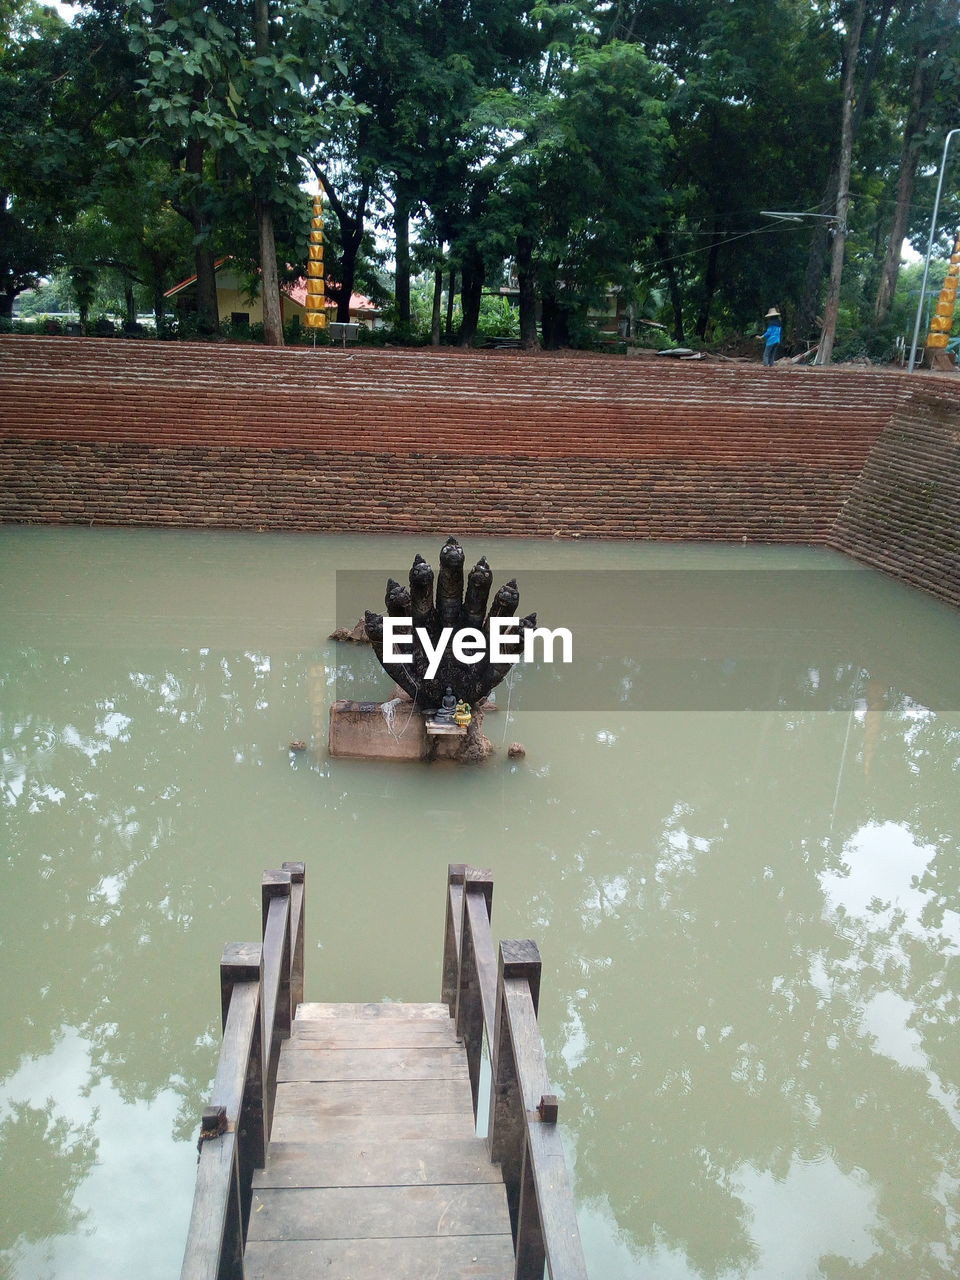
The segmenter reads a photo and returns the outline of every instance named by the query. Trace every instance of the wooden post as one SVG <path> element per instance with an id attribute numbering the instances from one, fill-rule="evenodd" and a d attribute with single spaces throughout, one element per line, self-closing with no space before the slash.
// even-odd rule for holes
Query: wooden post
<path id="1" fill-rule="evenodd" d="M 220 975 L 222 1030 L 226 1027 L 227 1017 L 234 985 L 239 982 L 255 981 L 262 983 L 262 947 L 260 943 L 231 943 L 224 946 L 220 966 Z"/>
<path id="2" fill-rule="evenodd" d="M 236 1126 L 238 1176 L 242 1233 L 245 1240 L 249 1219 L 253 1170 L 265 1167 L 266 1143 L 263 1086 L 263 981 L 262 948 L 261 944 L 235 943 L 224 947 L 220 969 L 222 1012 L 224 1029 L 234 986 L 238 983 L 257 983 L 256 1008 L 239 1114 Z"/>
<path id="3" fill-rule="evenodd" d="M 493 887 L 492 872 L 466 867 L 463 891 L 459 977 L 456 999 L 456 1031 L 464 1043 L 467 1056 L 475 1121 L 477 1115 L 484 1026 L 483 992 L 481 971 L 492 966 L 492 945 L 489 932 Z"/>
<path id="4" fill-rule="evenodd" d="M 535 1012 L 537 1008 L 540 985 L 541 961 L 536 943 L 530 940 L 500 942 L 494 1037 L 490 1047 L 492 1076 L 488 1138 L 491 1160 L 501 1163 L 515 1244 L 519 1219 L 521 1180 L 526 1132 L 526 1111 L 520 1091 L 514 1045 L 511 1038 L 506 998 L 505 983 L 519 979 L 528 983 Z"/>
<path id="5" fill-rule="evenodd" d="M 291 935 L 293 941 L 291 963 L 291 1001 L 292 1013 L 294 1017 L 304 997 L 304 953 L 305 891 L 305 864 L 301 862 L 283 862 L 282 869 L 291 873 Z"/>
<path id="6" fill-rule="evenodd" d="M 515 1243 L 515 1280 L 543 1280 L 546 1250 L 542 1229 L 534 1176 L 531 1164 L 531 1152 L 529 1146 L 525 1141 L 520 1179 L 520 1191 Z"/>
<path id="7" fill-rule="evenodd" d="M 267 871 L 262 876 L 263 958 L 264 968 L 264 1109 L 267 1141 L 271 1133 L 278 1064 L 282 1042 L 289 1037 L 291 1028 L 291 948 L 290 943 L 291 871 Z"/>
<path id="8" fill-rule="evenodd" d="M 198 1166 L 193 1210 L 188 1232 L 181 1272 L 181 1280 L 244 1280 L 242 1220 L 237 1162 L 236 1134 L 229 1131 L 219 1136 L 202 1139 Z"/>
<path id="9" fill-rule="evenodd" d="M 455 1016 L 457 991 L 459 982 L 461 943 L 463 885 L 466 869 L 465 864 L 449 864 L 446 891 L 445 929 L 443 951 L 441 1001 L 447 1005 L 451 1016 Z"/>
<path id="10" fill-rule="evenodd" d="M 210 1104 L 204 1109 L 201 1127 L 200 1154 L 194 1200 L 181 1275 L 183 1280 L 243 1280 L 243 1245 L 250 1204 L 250 1183 L 255 1156 L 263 1162 L 264 1138 L 258 1098 L 258 1082 L 261 1078 L 261 996 L 259 947 L 254 944 L 234 944 L 226 948 L 221 967 L 221 986 L 224 1015 L 224 1032 Z M 243 1153 L 241 1158 L 241 1132 L 246 1127 Z"/>

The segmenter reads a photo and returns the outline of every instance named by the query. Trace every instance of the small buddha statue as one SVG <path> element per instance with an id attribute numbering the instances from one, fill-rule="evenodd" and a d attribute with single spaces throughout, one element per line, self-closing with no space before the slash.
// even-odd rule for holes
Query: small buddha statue
<path id="1" fill-rule="evenodd" d="M 472 711 L 470 705 L 461 700 L 457 702 L 453 719 L 455 724 L 462 727 L 468 727 L 472 720 Z"/>
<path id="2" fill-rule="evenodd" d="M 437 710 L 435 718 L 437 721 L 445 723 L 453 723 L 455 714 L 457 707 L 457 700 L 453 692 L 452 688 L 448 686 L 442 700 L 440 708 Z"/>

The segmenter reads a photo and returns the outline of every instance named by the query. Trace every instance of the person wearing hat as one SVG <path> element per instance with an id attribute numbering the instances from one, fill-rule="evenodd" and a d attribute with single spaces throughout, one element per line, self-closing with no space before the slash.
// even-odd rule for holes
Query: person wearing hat
<path id="1" fill-rule="evenodd" d="M 782 321 L 779 311 L 774 307 L 769 309 L 765 316 L 767 327 L 764 333 L 756 336 L 764 341 L 764 347 L 762 361 L 765 366 L 773 366 L 776 361 L 778 348 L 782 338 Z"/>

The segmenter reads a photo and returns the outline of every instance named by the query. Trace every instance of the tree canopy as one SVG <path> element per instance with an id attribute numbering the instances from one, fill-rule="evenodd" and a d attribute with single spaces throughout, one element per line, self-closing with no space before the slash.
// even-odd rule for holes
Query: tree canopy
<path id="1" fill-rule="evenodd" d="M 596 341 L 597 316 L 615 317 L 622 334 L 659 323 L 674 342 L 732 339 L 756 332 L 767 307 L 777 305 L 796 348 L 816 341 L 826 314 L 838 355 L 889 349 L 911 302 L 897 286 L 902 241 L 925 244 L 943 137 L 952 126 L 960 70 L 960 0 L 597 0 L 540 3 L 525 0 L 218 0 L 91 0 L 69 23 L 33 0 L 3 0 L 0 10 L 0 320 L 23 291 L 52 276 L 64 281 L 84 322 L 98 288 L 109 279 L 131 323 L 146 305 L 163 321 L 164 291 L 187 274 L 197 276 L 197 322 L 202 332 L 218 328 L 215 261 L 229 253 L 263 294 L 266 340 L 279 343 L 279 280 L 304 273 L 311 182 L 325 191 L 328 221 L 327 288 L 344 320 L 355 288 L 391 273 L 393 333 L 414 337 L 424 308 L 410 296 L 434 295 L 423 338 L 441 341 L 444 295 L 448 341 L 475 341 L 485 294 L 512 299 L 523 345 Z M 942 244 L 953 241 L 960 219 L 960 193 L 953 164 L 943 191 Z"/>

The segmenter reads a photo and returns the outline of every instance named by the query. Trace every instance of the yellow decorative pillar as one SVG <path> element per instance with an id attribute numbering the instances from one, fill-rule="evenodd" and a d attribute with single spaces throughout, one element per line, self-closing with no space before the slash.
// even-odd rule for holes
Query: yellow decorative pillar
<path id="1" fill-rule="evenodd" d="M 324 329 L 327 325 L 324 265 L 323 220 L 323 195 L 319 193 L 314 197 L 307 265 L 307 295 L 305 301 L 306 314 L 305 319 L 306 327 L 312 329 Z"/>
<path id="2" fill-rule="evenodd" d="M 930 326 L 926 342 L 927 349 L 930 353 L 930 364 L 932 368 L 953 368 L 954 364 L 946 349 L 949 341 L 955 313 L 958 288 L 960 281 L 960 236 L 958 236 Z"/>

